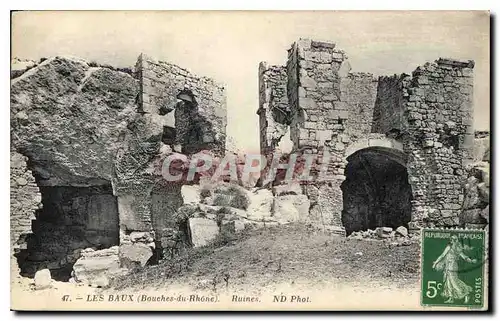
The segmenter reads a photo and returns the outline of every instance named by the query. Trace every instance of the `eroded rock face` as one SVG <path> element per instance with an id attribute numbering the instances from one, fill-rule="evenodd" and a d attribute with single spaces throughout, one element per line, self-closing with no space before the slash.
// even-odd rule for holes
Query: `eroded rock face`
<path id="1" fill-rule="evenodd" d="M 161 158 L 175 151 L 185 152 L 212 149 L 220 153 L 224 151 L 226 121 L 225 100 L 225 89 L 207 77 L 196 77 L 180 67 L 147 59 L 143 61 L 141 56 L 135 70 L 92 65 L 78 58 L 56 57 L 34 62 L 14 62 L 11 86 L 12 188 L 13 238 L 12 243 L 32 254 L 53 270 L 75 264 L 75 280 L 95 284 L 106 284 L 108 277 L 101 277 L 101 266 L 109 265 L 110 269 L 143 267 L 152 255 L 156 240 L 161 245 L 162 231 L 175 225 L 175 213 L 182 204 L 181 185 L 170 184 L 171 190 L 157 187 L 166 185 L 157 165 L 161 168 Z M 41 210 L 45 221 L 35 220 L 36 230 L 30 231 L 31 222 L 42 198 L 37 187 L 40 187 L 45 205 L 57 203 L 59 194 L 71 191 L 72 195 L 66 199 L 55 221 L 49 210 Z M 169 122 L 174 114 L 182 118 L 182 114 L 187 112 L 184 96 L 179 96 L 182 89 L 196 100 L 196 114 L 190 114 L 192 121 L 183 128 L 183 118 Z M 46 248 L 46 236 L 50 235 L 47 226 L 61 230 L 64 235 L 57 234 L 51 244 L 61 243 L 61 255 L 48 257 L 52 248 Z M 87 197 L 79 189 L 93 189 L 100 186 L 109 186 L 110 194 Z M 79 225 L 89 242 L 71 238 L 74 225 Z M 90 251 L 78 259 L 81 250 L 91 246 L 96 249 L 112 246 L 112 252 Z M 165 114 L 161 107 L 174 109 L 178 98 L 185 103 L 177 111 Z M 112 241 L 102 242 L 101 229 L 113 231 Z M 86 203 L 91 209 L 87 220 L 79 214 Z M 170 141 L 171 128 L 176 122 L 179 135 Z M 23 235 L 37 233 L 28 247 Z M 113 213 L 101 219 L 100 210 Z M 29 203 L 20 199 L 25 197 L 35 201 Z"/>
<path id="2" fill-rule="evenodd" d="M 33 171 L 48 185 L 61 185 L 92 184 L 103 180 L 110 181 L 113 173 L 113 160 L 118 149 L 122 148 L 123 136 L 133 118 L 137 116 L 135 102 L 139 90 L 138 81 L 128 74 L 98 67 L 92 69 L 85 61 L 61 57 L 48 59 L 11 81 L 11 127 L 13 147 L 30 158 L 33 163 Z"/>
<path id="3" fill-rule="evenodd" d="M 464 186 L 464 200 L 460 217 L 460 223 L 469 227 L 480 228 L 489 223 L 489 214 L 490 192 L 489 183 L 490 185 L 490 163 L 483 161 L 471 165 L 468 173 L 468 177 L 465 185 Z"/>

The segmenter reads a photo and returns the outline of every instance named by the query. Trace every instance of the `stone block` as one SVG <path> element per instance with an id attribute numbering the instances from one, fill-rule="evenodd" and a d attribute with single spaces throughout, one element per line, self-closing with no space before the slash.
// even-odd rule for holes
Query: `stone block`
<path id="1" fill-rule="evenodd" d="M 389 238 L 391 233 L 392 231 L 393 233 L 393 229 L 389 227 L 377 227 L 375 231 L 376 231 L 377 236 L 380 238 Z"/>
<path id="2" fill-rule="evenodd" d="M 124 274 L 128 270 L 121 268 L 120 263 L 118 245 L 107 249 L 95 251 L 92 249 L 86 249 L 82 251 L 82 255 L 76 262 L 73 267 L 73 276 L 75 281 L 78 282 L 93 286 L 105 286 L 108 284 L 111 277 Z"/>
<path id="3" fill-rule="evenodd" d="M 271 214 L 273 202 L 274 197 L 271 191 L 267 189 L 260 189 L 254 192 L 249 195 L 250 201 L 249 206 L 247 210 L 247 218 L 254 220 L 260 220 L 266 218 L 270 218 Z"/>
<path id="4" fill-rule="evenodd" d="M 314 48 L 321 48 L 334 49 L 336 44 L 334 43 L 329 42 L 317 41 L 312 40 L 310 43 L 310 46 Z"/>
<path id="5" fill-rule="evenodd" d="M 332 139 L 333 131 L 331 130 L 319 130 L 317 131 L 316 132 L 316 139 L 321 142 L 320 143 L 322 146 L 326 141 L 330 141 Z"/>
<path id="6" fill-rule="evenodd" d="M 275 198 L 273 209 L 273 216 L 277 221 L 282 223 L 293 222 L 298 222 L 296 221 L 304 222 L 308 220 L 309 214 L 310 201 L 306 195 L 283 195 Z"/>
<path id="7" fill-rule="evenodd" d="M 120 261 L 122 265 L 129 268 L 138 267 L 144 267 L 149 259 L 153 254 L 151 247 L 143 243 L 136 243 L 132 244 L 124 244 L 120 245 L 119 250 L 119 255 Z"/>
<path id="8" fill-rule="evenodd" d="M 44 269 L 36 272 L 34 277 L 35 289 L 38 290 L 46 289 L 51 287 L 52 281 L 51 274 L 49 269 Z"/>
<path id="9" fill-rule="evenodd" d="M 315 109 L 317 109 L 317 105 L 315 101 L 311 98 L 300 98 L 299 101 L 299 107 L 306 110 Z"/>
<path id="10" fill-rule="evenodd" d="M 345 149 L 345 145 L 342 143 L 340 142 L 336 142 L 338 143 L 335 143 L 334 149 L 338 151 L 343 151 Z"/>
<path id="11" fill-rule="evenodd" d="M 189 230 L 191 239 L 191 243 L 192 243 L 194 247 L 199 247 L 208 245 L 212 240 L 214 240 L 219 233 L 219 228 L 216 221 L 204 218 L 189 218 Z"/>
<path id="12" fill-rule="evenodd" d="M 345 57 L 344 53 L 340 52 L 334 52 L 332 55 L 333 60 L 338 62 L 342 62 L 345 58 Z"/>
<path id="13" fill-rule="evenodd" d="M 346 111 L 348 110 L 348 106 L 346 102 L 342 101 L 338 101 L 334 103 L 334 109 L 340 111 Z"/>
<path id="14" fill-rule="evenodd" d="M 198 185 L 183 185 L 181 189 L 181 192 L 184 204 L 199 204 L 201 201 L 200 190 L 200 186 Z"/>
<path id="15" fill-rule="evenodd" d="M 299 81 L 300 79 L 300 85 L 305 88 L 313 89 L 317 87 L 317 82 L 312 78 L 308 76 L 305 76 L 301 75 Z"/>
<path id="16" fill-rule="evenodd" d="M 441 214 L 443 218 L 445 218 L 452 217 L 453 213 L 453 211 L 451 210 L 443 210 L 445 209 L 441 210 Z"/>
<path id="17" fill-rule="evenodd" d="M 313 129 L 317 127 L 317 123 L 315 122 L 305 122 L 304 124 L 304 128 L 309 129 Z M 309 138 L 309 137 L 310 136 L 306 137 Z"/>
<path id="18" fill-rule="evenodd" d="M 395 230 L 396 234 L 401 236 L 406 237 L 408 236 L 408 232 L 407 228 L 403 226 L 400 226 Z"/>
<path id="19" fill-rule="evenodd" d="M 331 110 L 327 112 L 329 113 L 328 114 L 329 118 L 334 119 L 348 119 L 349 113 L 347 110 Z"/>

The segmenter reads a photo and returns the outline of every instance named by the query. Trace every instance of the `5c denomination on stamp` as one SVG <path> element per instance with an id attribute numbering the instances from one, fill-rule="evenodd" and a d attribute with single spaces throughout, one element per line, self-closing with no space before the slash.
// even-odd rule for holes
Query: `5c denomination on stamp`
<path id="1" fill-rule="evenodd" d="M 487 283 L 484 274 L 486 233 L 482 230 L 440 229 L 422 229 L 421 256 L 421 304 L 425 306 L 454 306 L 480 308 L 484 307 L 484 288 Z"/>

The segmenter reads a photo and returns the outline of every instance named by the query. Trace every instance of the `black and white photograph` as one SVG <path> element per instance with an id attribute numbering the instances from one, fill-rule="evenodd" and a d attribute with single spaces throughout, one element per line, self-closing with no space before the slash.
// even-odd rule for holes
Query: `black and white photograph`
<path id="1" fill-rule="evenodd" d="M 489 311 L 490 204 L 490 11 L 19 11 L 11 11 L 10 108 L 10 308 L 16 311 Z"/>

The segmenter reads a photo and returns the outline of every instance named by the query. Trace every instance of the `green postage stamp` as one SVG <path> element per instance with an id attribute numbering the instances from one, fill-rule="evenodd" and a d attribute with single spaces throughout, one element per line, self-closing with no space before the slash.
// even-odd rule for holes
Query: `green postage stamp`
<path id="1" fill-rule="evenodd" d="M 484 230 L 439 229 L 422 229 L 421 286 L 421 302 L 423 306 L 445 306 L 479 308 L 485 307 L 485 287 L 487 283 L 485 276 L 486 255 L 485 254 L 486 234 Z"/>

